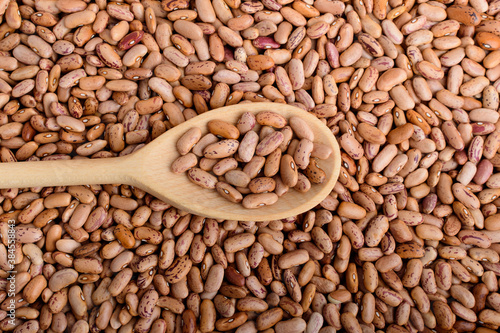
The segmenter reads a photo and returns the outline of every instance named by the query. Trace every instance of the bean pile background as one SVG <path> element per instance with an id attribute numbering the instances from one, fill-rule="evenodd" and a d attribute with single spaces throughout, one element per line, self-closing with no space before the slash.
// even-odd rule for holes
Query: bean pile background
<path id="1" fill-rule="evenodd" d="M 137 332 L 336 333 L 497 332 L 500 326 L 500 215 L 496 212 L 500 201 L 500 130 L 499 126 L 500 46 L 500 0 L 417 1 L 383 0 L 326 1 L 153 0 L 118 2 L 70 0 L 0 1 L 0 162 L 110 157 L 128 155 L 176 125 L 209 110 L 238 103 L 273 102 L 298 106 L 322 119 L 337 137 L 342 149 L 342 169 L 338 184 L 316 209 L 278 221 L 257 222 L 218 221 L 182 212 L 136 188 L 118 184 L 0 190 L 0 332 Z M 12 252 L 8 243 L 9 220 L 16 224 L 16 243 Z M 9 270 L 17 271 L 14 296 L 9 295 Z M 10 304 L 15 303 L 16 319 L 8 318 Z M 9 253 L 14 253 L 14 270 L 9 264 Z"/>

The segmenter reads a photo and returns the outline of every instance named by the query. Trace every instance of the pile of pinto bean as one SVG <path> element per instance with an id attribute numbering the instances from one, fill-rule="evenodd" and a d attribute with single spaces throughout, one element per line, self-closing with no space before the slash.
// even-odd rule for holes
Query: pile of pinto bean
<path id="1" fill-rule="evenodd" d="M 234 203 L 241 203 L 244 208 L 251 209 L 272 205 L 292 188 L 301 193 L 307 193 L 313 184 L 322 184 L 326 178 L 326 173 L 318 165 L 317 159 L 327 159 L 334 150 L 329 146 L 315 141 L 314 132 L 304 119 L 298 116 L 287 118 L 273 111 L 263 111 L 256 114 L 245 112 L 241 115 L 235 125 L 222 120 L 212 120 L 207 123 L 208 133 L 202 136 L 202 130 L 198 127 L 194 127 L 183 133 L 176 143 L 177 152 L 181 155 L 172 162 L 171 168 L 174 173 L 187 172 L 187 178 L 196 185 L 206 189 L 214 189 L 225 199 Z"/>
<path id="2" fill-rule="evenodd" d="M 119 184 L 11 189 L 0 189 L 0 332 L 109 333 L 206 333 L 211 332 L 262 333 L 417 333 L 495 333 L 500 329 L 500 171 L 499 91 L 500 87 L 500 0 L 350 0 L 345 2 L 322 0 L 128 0 L 124 2 L 69 0 L 0 0 L 0 162 L 101 158 L 131 154 L 171 128 L 206 111 L 238 103 L 273 102 L 294 105 L 319 117 L 338 138 L 342 151 L 342 170 L 334 190 L 315 209 L 286 219 L 261 222 L 224 221 L 190 215 L 155 198 L 140 189 Z M 9 243 L 9 229 L 15 224 L 15 245 Z"/>

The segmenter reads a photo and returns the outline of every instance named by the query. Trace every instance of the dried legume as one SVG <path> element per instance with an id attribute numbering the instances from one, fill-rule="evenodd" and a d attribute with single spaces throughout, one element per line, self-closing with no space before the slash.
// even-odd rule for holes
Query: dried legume
<path id="1" fill-rule="evenodd" d="M 150 0 L 119 2 L 68 0 L 0 1 L 0 162 L 101 158 L 129 155 L 169 129 L 201 113 L 227 105 L 267 101 L 294 105 L 319 117 L 338 138 L 342 151 L 342 171 L 336 187 L 314 210 L 278 221 L 252 222 L 214 220 L 187 214 L 136 188 L 118 184 L 0 190 L 0 331 L 29 332 L 225 332 L 328 333 L 343 329 L 347 332 L 497 332 L 500 326 L 499 283 L 500 224 L 498 216 L 499 197 L 500 137 L 498 123 L 500 80 L 500 7 L 497 1 L 439 1 L 219 0 Z M 218 141 L 216 135 L 205 135 L 174 167 L 178 172 L 193 171 L 199 158 L 200 171 L 233 172 L 233 179 L 250 184 L 261 168 L 270 179 L 278 170 L 262 156 L 239 156 L 247 163 L 242 171 L 233 169 L 235 160 L 217 161 L 204 158 L 204 149 Z M 313 140 L 290 124 L 298 139 L 285 127 L 279 131 L 286 142 L 273 151 L 294 152 L 302 139 Z M 314 161 L 328 154 L 324 146 L 314 144 L 306 177 L 320 181 Z M 8 221 L 15 221 L 14 269 L 9 266 Z M 244 138 L 256 121 L 246 116 L 235 127 Z M 16 270 L 16 296 L 7 294 L 9 270 Z M 214 177 L 205 179 L 207 187 L 230 189 Z M 284 194 L 288 183 L 276 176 L 275 193 Z M 14 301 L 18 318 L 10 321 L 7 305 Z"/>

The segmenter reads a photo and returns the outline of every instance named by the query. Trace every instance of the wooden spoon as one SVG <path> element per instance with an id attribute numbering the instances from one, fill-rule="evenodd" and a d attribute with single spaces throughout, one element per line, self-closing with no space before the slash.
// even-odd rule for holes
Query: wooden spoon
<path id="1" fill-rule="evenodd" d="M 245 221 L 261 221 L 281 219 L 302 213 L 316 206 L 331 192 L 338 178 L 341 164 L 340 150 L 337 141 L 329 128 L 313 115 L 299 108 L 283 104 L 273 103 L 248 103 L 225 107 L 204 113 L 169 130 L 136 152 L 122 157 L 95 159 L 80 159 L 34 162 L 0 163 L 0 188 L 23 188 L 45 186 L 61 186 L 95 184 L 126 184 L 142 189 L 160 199 L 178 208 L 196 215 L 219 219 Z M 288 119 L 293 116 L 299 116 L 308 123 L 315 133 L 315 142 L 326 144 L 332 148 L 333 152 L 329 158 L 318 163 L 325 172 L 327 177 L 324 183 L 313 185 L 307 193 L 300 193 L 292 189 L 273 205 L 255 209 L 246 209 L 240 204 L 230 202 L 220 196 L 215 190 L 202 188 L 192 183 L 185 174 L 174 174 L 171 170 L 171 163 L 180 156 L 176 148 L 176 143 L 179 137 L 192 127 L 199 127 L 205 135 L 208 131 L 206 125 L 210 120 L 219 119 L 235 124 L 244 112 L 256 113 L 267 110 L 276 111 Z"/>

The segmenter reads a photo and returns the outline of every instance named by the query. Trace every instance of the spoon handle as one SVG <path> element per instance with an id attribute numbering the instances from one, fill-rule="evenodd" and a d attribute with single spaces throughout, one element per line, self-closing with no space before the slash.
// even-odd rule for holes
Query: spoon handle
<path id="1" fill-rule="evenodd" d="M 94 184 L 121 184 L 126 183 L 133 170 L 130 169 L 132 165 L 127 155 L 123 157 L 94 159 L 82 159 L 62 160 L 31 162 L 22 162 L 0 163 L 0 188 L 21 188 L 45 186 L 81 185 Z"/>

